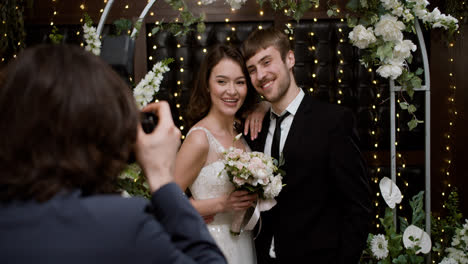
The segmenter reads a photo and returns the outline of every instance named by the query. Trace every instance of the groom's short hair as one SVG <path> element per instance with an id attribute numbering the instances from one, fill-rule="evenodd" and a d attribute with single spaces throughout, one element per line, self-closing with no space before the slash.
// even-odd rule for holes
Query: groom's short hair
<path id="1" fill-rule="evenodd" d="M 282 60 L 285 61 L 286 56 L 289 51 L 292 50 L 288 37 L 281 30 L 270 27 L 266 29 L 258 29 L 250 33 L 246 40 L 245 39 L 243 43 L 241 49 L 243 55 L 246 61 L 252 57 L 261 49 L 266 49 L 271 46 L 275 47 L 279 51 L 281 55 Z"/>

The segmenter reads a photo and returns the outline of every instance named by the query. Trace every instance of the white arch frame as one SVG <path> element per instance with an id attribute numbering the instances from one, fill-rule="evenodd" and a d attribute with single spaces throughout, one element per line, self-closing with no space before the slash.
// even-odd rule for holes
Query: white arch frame
<path id="1" fill-rule="evenodd" d="M 114 0 L 108 0 L 108 1 L 102 14 L 97 28 L 97 33 L 99 37 L 101 35 L 104 24 L 104 23 L 113 4 Z M 143 21 L 150 8 L 151 8 L 156 1 L 157 0 L 150 0 L 145 7 L 139 17 L 138 21 Z M 134 27 L 132 32 L 130 36 L 132 37 L 130 38 L 135 38 L 137 31 L 138 30 Z"/>
<path id="2" fill-rule="evenodd" d="M 427 51 L 419 21 L 415 19 L 415 25 L 417 37 L 423 60 L 424 76 L 424 85 L 414 91 L 425 91 L 425 118 L 424 122 L 425 130 L 425 229 L 430 237 L 431 231 L 431 185 L 430 156 L 431 152 L 430 145 L 430 126 L 431 122 L 430 117 L 430 75 L 428 57 Z M 402 86 L 395 86 L 394 80 L 390 80 L 390 109 L 391 143 L 391 179 L 396 183 L 396 145 L 395 147 L 396 137 L 395 110 L 395 94 L 401 90 Z M 395 226 L 397 217 L 396 206 L 393 210 L 394 220 Z M 430 253 L 426 259 L 426 263 L 431 263 Z"/>

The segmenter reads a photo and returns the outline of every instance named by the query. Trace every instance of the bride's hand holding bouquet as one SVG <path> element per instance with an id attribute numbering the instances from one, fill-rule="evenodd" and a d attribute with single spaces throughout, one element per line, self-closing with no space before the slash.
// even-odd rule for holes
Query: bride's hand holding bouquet
<path id="1" fill-rule="evenodd" d="M 246 152 L 237 148 L 231 147 L 223 153 L 224 168 L 220 173 L 226 173 L 229 179 L 235 186 L 236 192 L 243 191 L 254 194 L 257 194 L 259 199 L 255 210 L 251 210 L 252 216 L 247 214 L 248 210 L 243 210 L 236 213 L 231 228 L 232 234 L 239 234 L 243 229 L 250 230 L 254 227 L 258 220 L 260 211 L 265 211 L 270 209 L 277 203 L 274 199 L 280 192 L 283 186 L 282 181 L 282 177 L 280 171 L 276 165 L 277 161 L 261 152 Z"/>

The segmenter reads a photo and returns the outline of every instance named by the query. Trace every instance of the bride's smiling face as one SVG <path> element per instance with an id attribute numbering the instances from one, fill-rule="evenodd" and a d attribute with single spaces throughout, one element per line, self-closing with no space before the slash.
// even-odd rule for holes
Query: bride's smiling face
<path id="1" fill-rule="evenodd" d="M 212 104 L 211 109 L 213 111 L 219 112 L 225 115 L 234 116 L 243 104 L 247 94 L 247 82 L 245 77 L 239 64 L 233 60 L 224 57 L 212 70 L 209 79 L 209 91 Z"/>

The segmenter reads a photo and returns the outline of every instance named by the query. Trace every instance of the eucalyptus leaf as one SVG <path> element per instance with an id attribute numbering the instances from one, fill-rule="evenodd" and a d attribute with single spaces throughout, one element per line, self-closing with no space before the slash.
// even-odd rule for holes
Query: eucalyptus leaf
<path id="1" fill-rule="evenodd" d="M 400 104 L 399 104 L 401 109 L 405 110 L 408 109 L 408 105 L 410 105 L 406 102 L 400 102 Z"/>
<path id="2" fill-rule="evenodd" d="M 405 230 L 408 226 L 409 225 L 406 219 L 405 218 L 400 216 L 399 218 L 400 220 L 400 229 L 401 231 Z"/>
<path id="3" fill-rule="evenodd" d="M 415 72 L 416 75 L 421 75 L 423 73 L 423 69 L 422 68 L 418 68 Z"/>
<path id="4" fill-rule="evenodd" d="M 410 114 L 416 112 L 417 108 L 412 104 L 411 103 L 408 107 L 408 109 L 407 109 Z"/>
<path id="5" fill-rule="evenodd" d="M 408 86 L 406 88 L 406 93 L 411 97 L 409 98 L 413 99 L 414 93 L 414 89 L 412 87 Z"/>
<path id="6" fill-rule="evenodd" d="M 379 46 L 377 49 L 377 55 L 381 61 L 383 61 L 387 58 L 391 58 L 393 54 L 393 48 L 394 44 L 390 42 L 386 42 L 383 46 Z"/>
<path id="7" fill-rule="evenodd" d="M 409 203 L 411 207 L 413 212 L 412 215 L 412 224 L 419 227 L 423 228 L 423 222 L 425 218 L 425 216 L 423 208 L 423 199 L 424 191 L 420 191 L 417 195 L 413 196 Z M 412 121 L 416 121 L 414 118 Z"/>
<path id="8" fill-rule="evenodd" d="M 409 128 L 410 132 L 411 131 L 415 128 L 416 128 L 418 123 L 417 123 L 416 119 L 411 119 L 413 120 L 410 120 L 407 124 Z"/>

